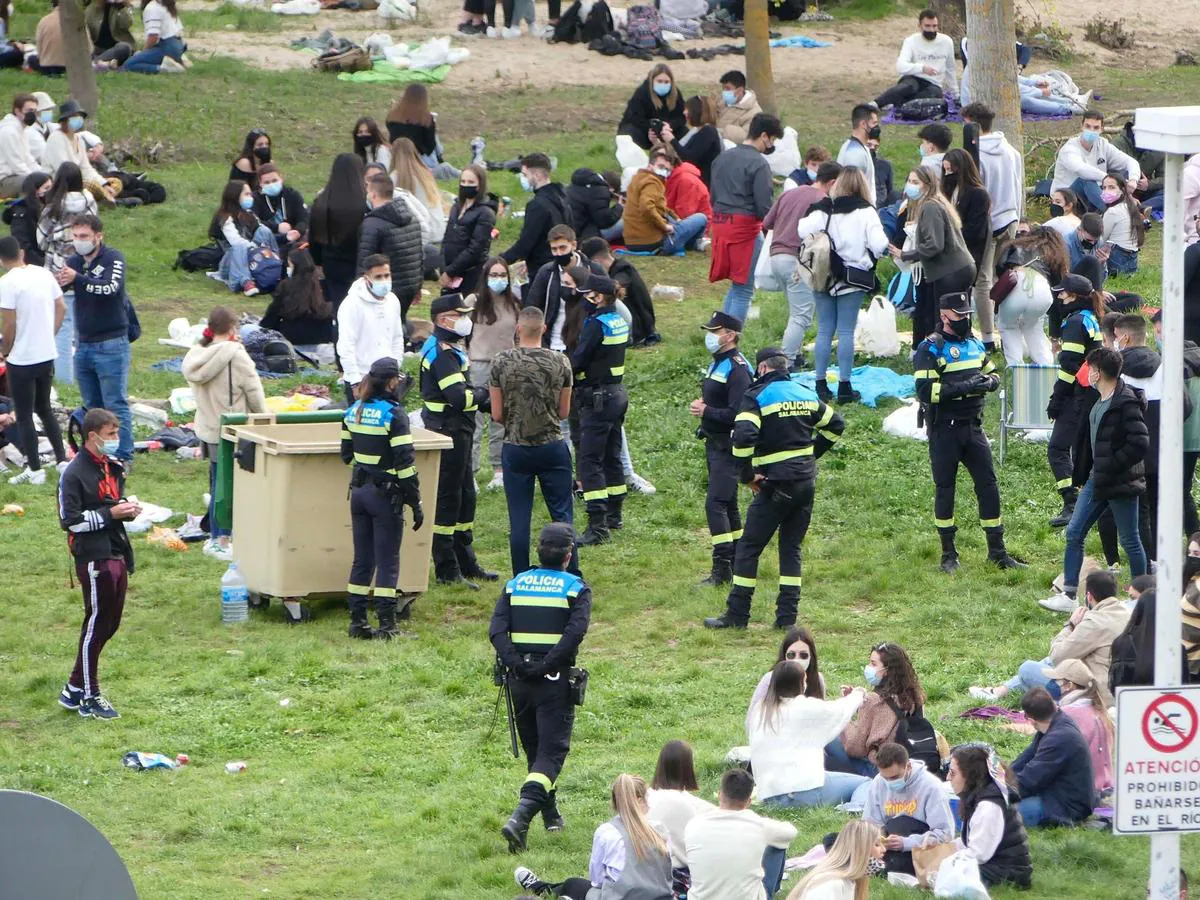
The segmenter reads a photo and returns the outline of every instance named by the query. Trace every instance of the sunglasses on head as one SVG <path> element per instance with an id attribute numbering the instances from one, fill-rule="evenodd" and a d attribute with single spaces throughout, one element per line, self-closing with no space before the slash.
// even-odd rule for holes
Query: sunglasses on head
<path id="1" fill-rule="evenodd" d="M 892 649 L 893 645 L 888 642 L 884 642 L 879 644 L 872 647 L 873 652 L 881 653 L 886 652 Z"/>

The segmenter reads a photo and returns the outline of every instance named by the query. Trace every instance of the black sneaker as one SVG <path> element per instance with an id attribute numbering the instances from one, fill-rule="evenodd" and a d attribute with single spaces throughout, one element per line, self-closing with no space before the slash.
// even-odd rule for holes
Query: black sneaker
<path id="1" fill-rule="evenodd" d="M 73 687 L 68 683 L 61 691 L 58 697 L 58 703 L 65 709 L 72 711 L 78 711 L 83 701 L 83 690 Z"/>
<path id="2" fill-rule="evenodd" d="M 78 709 L 78 714 L 83 717 L 89 717 L 106 720 L 120 718 L 119 714 L 102 695 L 90 698 L 83 698 Z"/>
<path id="3" fill-rule="evenodd" d="M 514 870 L 514 877 L 517 883 L 522 889 L 537 895 L 544 895 L 550 886 L 544 882 L 534 873 L 528 867 L 520 866 Z"/>

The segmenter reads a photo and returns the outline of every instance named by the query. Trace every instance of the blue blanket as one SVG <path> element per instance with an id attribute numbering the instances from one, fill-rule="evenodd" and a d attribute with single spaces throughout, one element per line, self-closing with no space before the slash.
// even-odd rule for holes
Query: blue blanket
<path id="1" fill-rule="evenodd" d="M 772 48 L 802 48 L 807 49 L 828 47 L 833 45 L 829 42 L 821 41 L 801 35 L 787 36 L 769 41 Z"/>
<path id="2" fill-rule="evenodd" d="M 658 251 L 651 250 L 647 251 L 637 251 L 618 246 L 613 248 L 613 256 L 642 256 L 646 257 L 661 256 L 670 256 L 681 257 L 685 256 L 685 251 L 681 249 L 672 254 L 665 254 Z"/>
<path id="3" fill-rule="evenodd" d="M 177 373 L 181 373 L 182 369 L 183 355 L 178 357 L 163 359 L 151 364 L 150 368 L 157 371 Z M 258 370 L 259 377 L 263 379 L 274 379 L 288 377 L 282 374 Z M 314 375 L 327 374 L 331 373 L 317 372 Z"/>
<path id="4" fill-rule="evenodd" d="M 915 378 L 911 375 L 903 375 L 886 368 L 868 365 L 855 367 L 851 373 L 853 388 L 861 394 L 861 402 L 868 407 L 875 408 L 880 397 L 908 398 L 915 394 Z M 813 372 L 805 372 L 792 375 L 792 380 L 813 391 L 815 397 L 815 376 Z M 835 368 L 826 373 L 831 388 L 836 394 L 837 384 L 837 374 Z"/>

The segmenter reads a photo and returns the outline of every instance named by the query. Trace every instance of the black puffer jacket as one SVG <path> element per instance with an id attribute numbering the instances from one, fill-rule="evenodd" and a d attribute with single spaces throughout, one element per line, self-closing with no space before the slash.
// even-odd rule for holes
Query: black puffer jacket
<path id="1" fill-rule="evenodd" d="M 563 187 L 554 181 L 537 189 L 525 208 L 525 215 L 520 234 L 516 242 L 500 255 L 510 264 L 524 259 L 531 279 L 541 267 L 552 261 L 547 239 L 548 232 L 557 224 L 566 224 L 574 227 L 573 217 Z"/>
<path id="2" fill-rule="evenodd" d="M 456 200 L 450 211 L 442 246 L 444 262 L 443 270 L 446 275 L 463 278 L 461 291 L 464 296 L 477 290 L 482 269 L 489 255 L 498 207 L 498 200 L 495 195 L 490 193 L 460 214 L 460 202 Z"/>
<path id="3" fill-rule="evenodd" d="M 1114 393 L 1109 407 L 1099 423 L 1094 451 L 1090 439 L 1076 444 L 1083 458 L 1079 461 L 1083 471 L 1091 471 L 1094 495 L 1099 499 L 1128 498 L 1143 494 L 1146 489 L 1145 467 L 1144 460 L 1150 445 L 1150 439 L 1145 420 L 1146 400 L 1141 392 L 1120 381 Z M 1081 432 L 1090 434 L 1089 419 L 1083 418 L 1080 426 Z"/>
<path id="4" fill-rule="evenodd" d="M 398 199 L 367 212 L 361 228 L 357 257 L 356 274 L 364 274 L 366 257 L 380 253 L 390 259 L 393 292 L 401 301 L 414 299 L 419 292 L 423 274 L 423 251 L 420 224 L 410 212 L 404 200 Z"/>
<path id="5" fill-rule="evenodd" d="M 578 168 L 572 175 L 570 184 L 566 189 L 566 196 L 572 212 L 577 239 L 581 241 L 599 235 L 600 230 L 611 227 L 621 218 L 623 211 L 621 205 L 612 205 L 612 194 L 607 184 L 601 176 L 589 168 Z"/>
<path id="6" fill-rule="evenodd" d="M 23 200 L 18 200 L 5 209 L 3 213 L 3 222 L 9 226 L 11 235 L 15 238 L 25 254 L 25 262 L 30 265 L 41 266 L 44 262 L 44 255 L 37 245 L 38 215 L 31 216 L 29 209 Z"/>

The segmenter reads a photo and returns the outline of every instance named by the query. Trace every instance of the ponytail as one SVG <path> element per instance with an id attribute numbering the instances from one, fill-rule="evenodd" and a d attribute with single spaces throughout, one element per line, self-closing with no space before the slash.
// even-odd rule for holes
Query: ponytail
<path id="1" fill-rule="evenodd" d="M 236 316 L 230 308 L 223 306 L 215 306 L 209 314 L 207 324 L 199 341 L 199 345 L 206 347 L 212 344 L 215 337 L 228 335 L 236 328 L 237 322 Z"/>
<path id="2" fill-rule="evenodd" d="M 392 379 L 382 379 L 373 377 L 368 373 L 360 382 L 356 391 L 358 402 L 355 418 L 356 423 L 361 423 L 361 419 L 363 407 L 367 402 L 387 393 L 387 384 Z"/>
<path id="3" fill-rule="evenodd" d="M 630 847 L 638 859 L 646 860 L 653 854 L 665 855 L 668 851 L 666 841 L 650 823 L 644 810 L 647 794 L 647 784 L 641 777 L 628 774 L 620 774 L 612 786 L 612 804 L 615 811 L 621 819 L 629 839 Z"/>
<path id="4" fill-rule="evenodd" d="M 1107 309 L 1105 295 L 1102 290 L 1094 290 L 1089 297 L 1092 309 L 1097 319 L 1100 320 L 1106 315 Z"/>

